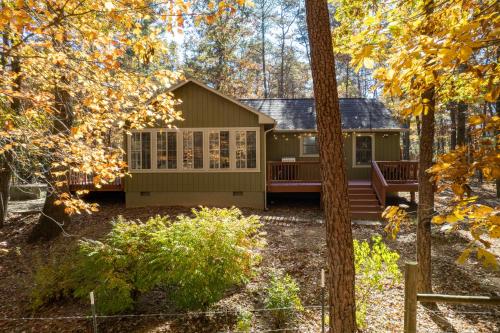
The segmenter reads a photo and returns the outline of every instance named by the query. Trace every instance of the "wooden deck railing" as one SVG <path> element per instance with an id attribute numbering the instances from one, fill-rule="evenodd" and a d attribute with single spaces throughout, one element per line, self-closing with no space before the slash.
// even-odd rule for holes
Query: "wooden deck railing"
<path id="1" fill-rule="evenodd" d="M 418 161 L 412 161 L 407 160 L 403 161 L 376 161 L 376 162 L 382 174 L 388 183 L 400 183 L 417 182 L 418 176 Z"/>
<path id="2" fill-rule="evenodd" d="M 123 190 L 123 186 L 122 179 L 118 177 L 115 181 L 109 184 L 102 185 L 100 188 L 96 188 L 94 184 L 94 174 L 79 173 L 71 172 L 69 174 L 69 187 L 71 191 L 81 190 L 98 191 L 119 191 Z"/>
<path id="3" fill-rule="evenodd" d="M 388 189 L 388 184 L 385 178 L 376 161 L 372 161 L 371 180 L 372 186 L 381 205 L 385 207 L 386 201 L 386 197 Z"/>
<path id="4" fill-rule="evenodd" d="M 301 161 L 291 162 L 271 161 L 267 161 L 267 178 L 268 184 L 279 182 L 320 182 L 319 161 Z"/>
<path id="5" fill-rule="evenodd" d="M 412 202 L 414 199 L 414 192 L 418 191 L 418 161 L 372 161 L 371 179 L 373 188 L 382 206 L 386 206 L 386 197 L 388 192 L 409 191 L 412 195 Z"/>

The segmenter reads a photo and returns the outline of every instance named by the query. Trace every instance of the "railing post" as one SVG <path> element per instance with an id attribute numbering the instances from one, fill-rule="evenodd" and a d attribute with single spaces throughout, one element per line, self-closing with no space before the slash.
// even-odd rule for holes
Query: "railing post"
<path id="1" fill-rule="evenodd" d="M 404 319 L 404 333 L 417 333 L 417 266 L 418 268 L 417 262 L 406 262 L 405 267 L 405 296 Z"/>

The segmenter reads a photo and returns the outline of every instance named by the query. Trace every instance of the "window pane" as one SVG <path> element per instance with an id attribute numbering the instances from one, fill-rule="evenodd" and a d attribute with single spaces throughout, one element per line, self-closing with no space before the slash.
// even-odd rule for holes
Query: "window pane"
<path id="1" fill-rule="evenodd" d="M 219 132 L 210 132 L 209 135 L 209 159 L 210 163 L 209 166 L 211 169 L 215 169 L 219 168 L 220 164 L 220 149 Z"/>
<path id="2" fill-rule="evenodd" d="M 307 136 L 303 138 L 303 154 L 306 155 L 318 155 L 319 151 L 319 149 L 316 136 Z"/>
<path id="3" fill-rule="evenodd" d="M 140 133 L 134 133 L 132 134 L 131 143 L 131 150 L 134 151 L 140 151 L 141 147 L 140 137 Z"/>
<path id="4" fill-rule="evenodd" d="M 175 169 L 177 166 L 177 160 L 176 133 L 172 132 L 164 133 L 166 132 L 160 133 L 160 131 L 157 135 L 157 169 Z"/>
<path id="5" fill-rule="evenodd" d="M 168 139 L 167 147 L 168 159 L 168 168 L 171 169 L 176 169 L 177 167 L 177 133 L 173 132 L 169 132 L 167 135 Z"/>
<path id="6" fill-rule="evenodd" d="M 221 131 L 220 134 L 220 167 L 223 168 L 228 168 L 230 167 L 229 156 L 229 131 Z"/>
<path id="7" fill-rule="evenodd" d="M 246 133 L 245 131 L 237 131 L 236 134 L 236 168 L 246 168 Z"/>
<path id="8" fill-rule="evenodd" d="M 141 137 L 140 133 L 133 133 L 131 137 L 131 166 L 130 164 L 131 169 L 140 169 L 141 167 Z"/>
<path id="9" fill-rule="evenodd" d="M 163 132 L 158 132 L 157 135 L 157 168 L 160 169 L 165 169 L 167 166 L 167 133 Z"/>
<path id="10" fill-rule="evenodd" d="M 184 131 L 183 134 L 183 164 L 184 168 L 189 169 L 199 169 L 203 168 L 203 132 L 199 131 Z"/>
<path id="11" fill-rule="evenodd" d="M 197 169 L 203 168 L 203 132 L 194 132 L 194 168 Z"/>
<path id="12" fill-rule="evenodd" d="M 193 132 L 189 131 L 185 131 L 184 133 L 183 131 L 183 167 L 187 169 L 192 169 L 193 167 Z"/>
<path id="13" fill-rule="evenodd" d="M 151 133 L 147 132 L 141 133 L 133 133 L 131 139 L 131 169 L 151 169 Z"/>
<path id="14" fill-rule="evenodd" d="M 142 169 L 150 169 L 151 167 L 151 133 L 141 133 L 141 144 L 142 152 L 141 156 L 142 162 Z"/>
<path id="15" fill-rule="evenodd" d="M 209 157 L 210 163 L 209 167 L 212 169 L 225 168 L 229 168 L 230 164 L 229 159 L 229 131 L 220 131 L 215 132 L 209 132 Z"/>
<path id="16" fill-rule="evenodd" d="M 141 168 L 141 164 L 140 160 L 141 156 L 140 151 L 134 152 L 134 150 L 131 154 L 131 168 L 134 169 L 139 169 Z"/>
<path id="17" fill-rule="evenodd" d="M 356 137 L 356 165 L 368 165 L 371 163 L 372 159 L 372 137 L 370 136 L 360 136 Z"/>
<path id="18" fill-rule="evenodd" d="M 256 132 L 254 131 L 248 131 L 246 132 L 247 138 L 246 137 L 247 151 L 247 168 L 256 168 Z"/>

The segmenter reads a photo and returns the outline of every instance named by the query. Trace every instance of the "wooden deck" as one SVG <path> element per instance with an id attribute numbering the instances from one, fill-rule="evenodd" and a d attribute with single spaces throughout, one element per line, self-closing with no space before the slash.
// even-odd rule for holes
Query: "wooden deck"
<path id="1" fill-rule="evenodd" d="M 353 180 L 349 181 L 349 188 L 353 189 L 357 187 L 363 188 L 370 187 L 372 188 L 381 206 L 385 206 L 387 194 L 393 192 L 410 192 L 414 199 L 414 193 L 418 191 L 418 161 L 373 161 L 371 171 L 371 179 L 367 180 Z M 269 161 L 267 165 L 267 191 L 272 193 L 307 192 L 321 192 L 321 184 L 319 168 L 319 162 L 315 161 L 301 161 L 291 162 Z"/>
<path id="2" fill-rule="evenodd" d="M 372 173 L 371 177 L 374 190 L 380 203 L 385 207 L 387 194 L 393 192 L 410 192 L 412 201 L 415 201 L 415 192 L 418 192 L 418 161 L 374 161 L 372 164 Z"/>
<path id="3" fill-rule="evenodd" d="M 71 172 L 69 178 L 69 188 L 71 192 L 82 190 L 86 190 L 94 192 L 101 192 L 105 191 L 112 192 L 119 192 L 124 191 L 124 185 L 121 178 L 117 178 L 112 184 L 107 184 L 99 186 L 101 187 L 96 187 L 94 183 L 93 175 L 89 174 L 79 173 L 75 173 Z"/>

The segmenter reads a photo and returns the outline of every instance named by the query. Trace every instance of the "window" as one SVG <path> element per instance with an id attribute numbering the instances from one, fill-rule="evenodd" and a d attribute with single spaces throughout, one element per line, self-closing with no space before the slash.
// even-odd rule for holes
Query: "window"
<path id="1" fill-rule="evenodd" d="M 203 131 L 190 131 L 188 130 L 183 132 L 183 165 L 184 169 L 203 169 Z"/>
<path id="2" fill-rule="evenodd" d="M 354 138 L 354 167 L 359 166 L 357 167 L 364 166 L 370 166 L 372 161 L 373 155 L 373 135 L 355 135 Z"/>
<path id="3" fill-rule="evenodd" d="M 236 140 L 236 169 L 250 168 L 256 168 L 257 164 L 257 150 L 256 135 L 256 131 L 236 131 L 235 142 Z"/>
<path id="4" fill-rule="evenodd" d="M 177 132 L 157 132 L 157 169 L 177 169 Z"/>
<path id="5" fill-rule="evenodd" d="M 229 131 L 210 131 L 209 134 L 209 169 L 226 169 L 230 167 L 229 142 Z"/>
<path id="6" fill-rule="evenodd" d="M 304 156 L 318 156 L 319 154 L 319 148 L 318 144 L 317 137 L 316 135 L 308 135 L 310 136 L 305 136 L 301 137 L 301 155 Z"/>
<path id="7" fill-rule="evenodd" d="M 259 134 L 260 128 L 256 127 L 230 127 L 228 128 L 182 128 L 178 129 L 164 128 L 149 128 L 132 132 L 127 141 L 129 170 L 137 173 L 145 172 L 260 172 L 260 138 Z"/>
<path id="8" fill-rule="evenodd" d="M 142 133 L 133 133 L 131 139 L 131 169 L 151 169 L 151 134 L 148 132 L 144 132 Z"/>

